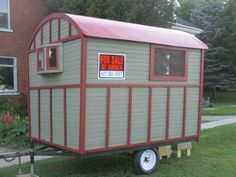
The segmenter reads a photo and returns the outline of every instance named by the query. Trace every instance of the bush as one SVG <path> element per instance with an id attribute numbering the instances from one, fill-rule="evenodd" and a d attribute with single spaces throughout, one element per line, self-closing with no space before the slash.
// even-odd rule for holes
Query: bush
<path id="1" fill-rule="evenodd" d="M 29 142 L 28 139 L 28 122 L 26 118 L 22 118 L 18 116 L 19 117 L 14 117 L 13 123 L 12 124 L 0 123 L 0 145 L 5 146 L 12 148 L 22 148 L 27 147 Z"/>
<path id="2" fill-rule="evenodd" d="M 28 120 L 24 115 L 24 117 L 19 114 L 16 107 L 10 102 L 6 99 L 1 97 L 0 102 L 0 117 L 2 118 L 0 122 L 0 145 L 9 147 L 14 148 L 23 148 L 27 146 L 28 146 Z M 8 117 L 6 116 L 14 118 L 10 121 L 5 121 L 4 117 Z"/>
<path id="3" fill-rule="evenodd" d="M 0 115 L 5 115 L 9 113 L 12 115 L 13 115 L 17 114 L 17 110 L 16 106 L 13 105 L 9 100 L 4 97 L 3 97 L 1 98 L 0 99 Z"/>

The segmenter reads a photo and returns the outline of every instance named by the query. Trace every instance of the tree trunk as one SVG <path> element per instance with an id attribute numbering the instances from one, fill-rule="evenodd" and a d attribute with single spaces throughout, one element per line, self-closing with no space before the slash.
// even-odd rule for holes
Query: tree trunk
<path id="1" fill-rule="evenodd" d="M 214 87 L 210 90 L 212 90 L 212 99 L 215 100 L 217 99 L 216 92 L 216 88 Z"/>

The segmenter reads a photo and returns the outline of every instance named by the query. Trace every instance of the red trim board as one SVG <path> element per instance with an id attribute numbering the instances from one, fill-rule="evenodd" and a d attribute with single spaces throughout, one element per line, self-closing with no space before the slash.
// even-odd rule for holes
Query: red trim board
<path id="1" fill-rule="evenodd" d="M 81 86 L 80 93 L 80 128 L 79 141 L 80 153 L 84 153 L 85 149 L 85 133 L 86 110 L 86 77 L 87 59 L 87 39 L 84 37 L 82 37 L 81 50 L 81 78 L 80 82 Z"/>
<path id="2" fill-rule="evenodd" d="M 107 87 L 107 113 L 106 117 L 107 115 L 106 120 L 106 138 L 105 147 L 108 148 L 109 146 L 109 140 L 110 124 L 110 117 L 111 101 L 111 87 Z"/>
<path id="3" fill-rule="evenodd" d="M 129 87 L 129 101 L 128 105 L 129 103 L 128 112 L 128 124 L 127 137 L 128 135 L 127 140 L 127 145 L 130 145 L 131 143 L 131 131 L 132 117 L 132 97 L 133 91 L 132 87 Z"/>

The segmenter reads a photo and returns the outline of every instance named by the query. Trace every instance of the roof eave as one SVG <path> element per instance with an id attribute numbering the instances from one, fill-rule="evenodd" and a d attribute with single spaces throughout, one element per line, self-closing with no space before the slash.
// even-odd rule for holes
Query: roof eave
<path id="1" fill-rule="evenodd" d="M 202 33 L 204 31 L 202 29 L 198 28 L 196 28 L 180 24 L 177 23 L 170 28 L 174 29 L 186 32 L 197 35 L 198 34 Z"/>

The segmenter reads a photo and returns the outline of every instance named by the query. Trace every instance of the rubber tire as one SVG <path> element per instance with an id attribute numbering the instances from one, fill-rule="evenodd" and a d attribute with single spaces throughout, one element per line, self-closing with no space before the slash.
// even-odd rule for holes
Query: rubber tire
<path id="1" fill-rule="evenodd" d="M 154 172 L 157 168 L 159 164 L 159 154 L 156 149 L 152 148 L 153 149 L 146 149 L 138 151 L 135 153 L 134 158 L 135 169 L 137 173 L 137 174 L 141 175 L 142 174 L 149 174 Z M 156 163 L 152 169 L 148 170 L 143 169 L 141 165 L 141 157 L 144 151 L 147 151 L 145 150 L 150 150 L 154 151 L 154 152 L 156 156 Z"/>

